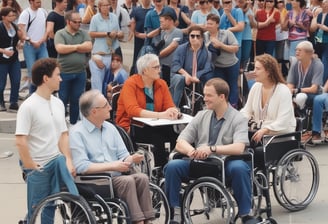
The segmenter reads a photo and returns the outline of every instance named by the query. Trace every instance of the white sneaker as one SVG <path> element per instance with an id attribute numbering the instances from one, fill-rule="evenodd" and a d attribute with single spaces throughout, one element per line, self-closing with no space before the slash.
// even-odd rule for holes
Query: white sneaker
<path id="1" fill-rule="evenodd" d="M 22 90 L 28 89 L 29 85 L 29 81 L 27 80 L 26 80 L 23 85 L 20 86 L 19 92 L 24 91 Z"/>

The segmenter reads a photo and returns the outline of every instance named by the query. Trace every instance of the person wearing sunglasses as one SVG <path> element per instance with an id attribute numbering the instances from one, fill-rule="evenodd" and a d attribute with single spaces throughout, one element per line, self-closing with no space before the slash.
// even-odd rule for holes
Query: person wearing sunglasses
<path id="1" fill-rule="evenodd" d="M 208 0 L 201 0 L 197 3 L 199 3 L 199 9 L 193 12 L 191 19 L 192 23 L 195 24 L 199 25 L 203 28 L 205 29 L 206 25 L 206 21 L 207 15 L 211 14 L 209 13 L 215 13 L 213 14 L 219 15 L 218 11 L 213 8 L 210 4 Z"/>
<path id="2" fill-rule="evenodd" d="M 78 12 L 69 11 L 65 13 L 66 27 L 56 32 L 54 40 L 55 46 L 58 53 L 58 61 L 61 67 L 61 75 L 62 81 L 60 84 L 59 97 L 63 102 L 66 109 L 69 103 L 70 124 L 75 124 L 79 117 L 79 109 L 78 104 L 79 98 L 84 91 L 86 82 L 86 75 L 87 53 L 90 53 L 92 49 L 92 44 L 91 39 L 87 32 L 81 29 L 80 30 L 81 18 Z"/>
<path id="3" fill-rule="evenodd" d="M 189 41 L 179 46 L 174 53 L 171 68 L 171 80 L 170 91 L 172 95 L 175 105 L 179 107 L 185 86 L 189 86 L 193 83 L 199 83 L 202 78 L 202 76 L 212 72 L 210 60 L 204 41 L 204 31 L 199 25 L 194 25 L 189 27 L 188 36 Z M 195 58 L 193 57 L 195 53 Z M 195 71 L 195 74 L 192 72 Z"/>
<path id="4" fill-rule="evenodd" d="M 275 0 L 266 0 L 264 9 L 259 10 L 256 12 L 257 26 L 258 32 L 257 30 L 256 47 L 256 55 L 260 55 L 266 53 L 272 55 L 273 55 L 274 49 L 275 49 L 276 35 L 275 28 L 278 23 L 279 25 L 280 19 L 280 14 L 279 10 L 275 8 Z"/>
<path id="5" fill-rule="evenodd" d="M 237 40 L 233 33 L 229 30 L 223 30 L 219 28 L 220 20 L 219 16 L 212 14 L 207 15 L 207 20 L 206 29 L 208 30 L 205 34 L 205 42 L 208 49 L 211 55 L 211 60 L 214 67 L 214 72 L 203 77 L 203 79 L 205 82 L 213 77 L 218 77 L 224 79 L 228 83 L 230 88 L 229 101 L 234 107 L 237 107 L 238 101 L 238 85 L 239 65 L 239 61 L 236 55 L 239 49 L 239 45 Z"/>

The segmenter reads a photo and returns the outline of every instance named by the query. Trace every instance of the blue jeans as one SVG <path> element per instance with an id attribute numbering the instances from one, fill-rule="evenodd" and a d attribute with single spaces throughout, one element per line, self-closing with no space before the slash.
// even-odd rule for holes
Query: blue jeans
<path id="1" fill-rule="evenodd" d="M 242 40 L 241 57 L 241 68 L 244 68 L 245 69 L 247 61 L 250 59 L 251 50 L 252 46 L 252 40 Z"/>
<path id="2" fill-rule="evenodd" d="M 79 99 L 82 94 L 85 90 L 86 80 L 86 71 L 79 73 L 61 73 L 62 82 L 60 84 L 59 94 L 59 98 L 63 101 L 65 108 L 65 112 L 66 110 L 68 102 L 70 106 L 69 116 L 70 114 L 70 123 L 74 125 L 77 121 L 79 117 Z"/>
<path id="3" fill-rule="evenodd" d="M 180 103 L 183 93 L 185 85 L 185 78 L 183 75 L 179 74 L 171 74 L 170 87 L 171 96 L 172 96 L 174 104 L 178 107 L 179 107 Z"/>
<path id="4" fill-rule="evenodd" d="M 238 205 L 239 215 L 245 215 L 249 213 L 251 209 L 252 188 L 251 185 L 251 170 L 248 164 L 241 160 L 233 160 L 226 162 L 225 167 L 227 179 L 231 179 L 231 184 L 234 194 L 236 200 Z M 165 181 L 165 191 L 167 195 L 170 207 L 181 207 L 180 199 L 180 195 L 181 183 L 183 179 L 187 179 L 189 176 L 189 170 L 190 160 L 176 159 L 171 161 L 164 167 Z"/>
<path id="5" fill-rule="evenodd" d="M 312 124 L 312 131 L 314 131 L 318 133 L 321 133 L 322 125 L 322 117 L 324 110 L 328 108 L 328 93 L 322 93 L 324 94 L 317 95 L 314 97 L 313 104 Z"/>
<path id="6" fill-rule="evenodd" d="M 89 60 L 89 66 L 91 74 L 91 88 L 93 89 L 97 89 L 101 92 L 103 92 L 103 84 L 105 76 L 105 74 L 109 72 L 111 63 L 111 56 L 102 56 L 102 61 L 105 66 L 103 69 L 100 69 L 92 59 Z M 107 92 L 107 90 L 104 91 Z"/>
<path id="7" fill-rule="evenodd" d="M 230 88 L 229 101 L 231 105 L 236 106 L 238 105 L 238 97 L 239 99 L 238 92 L 238 84 L 239 68 L 240 64 L 239 62 L 229 67 L 219 68 L 220 67 L 215 67 L 213 78 L 216 77 L 221 78 L 227 82 Z"/>
<path id="8" fill-rule="evenodd" d="M 3 95 L 7 81 L 7 74 L 9 74 L 10 80 L 11 89 L 10 94 L 10 102 L 11 104 L 19 102 L 18 101 L 19 89 L 21 77 L 21 72 L 20 63 L 17 59 L 15 62 L 7 64 L 0 64 L 0 103 L 4 102 L 4 97 Z"/>
<path id="9" fill-rule="evenodd" d="M 27 169 L 23 168 L 23 171 L 26 176 L 27 188 L 27 201 L 28 211 L 27 220 L 30 220 L 35 208 L 39 202 L 48 196 L 58 192 L 61 190 L 56 188 L 57 183 L 62 186 L 65 184 L 61 181 L 61 177 L 56 176 L 56 170 L 58 170 L 57 166 L 62 166 L 66 164 L 66 160 L 64 156 L 60 155 L 46 164 L 45 166 L 38 170 L 31 169 Z M 54 210 L 50 209 L 45 210 L 42 216 L 42 223 L 53 223 L 52 219 Z M 78 192 L 75 186 L 69 186 L 72 194 L 78 195 Z M 71 184 L 73 184 L 73 179 L 70 175 L 67 169 L 66 173 L 61 175 L 66 175 L 65 178 L 71 179 Z"/>
<path id="10" fill-rule="evenodd" d="M 276 43 L 276 41 L 274 40 L 271 41 L 267 40 L 256 40 L 256 55 L 261 55 L 265 53 L 272 55 L 273 55 Z"/>
<path id="11" fill-rule="evenodd" d="M 28 77 L 31 78 L 32 76 L 32 67 L 36 60 L 43 58 L 48 58 L 48 52 L 46 47 L 46 43 L 41 44 L 39 48 L 34 48 L 30 43 L 26 42 L 25 43 L 23 47 L 23 52 L 26 63 L 28 73 Z M 33 93 L 35 90 L 36 89 L 34 85 L 32 84 L 31 83 L 29 90 L 30 93 Z"/>

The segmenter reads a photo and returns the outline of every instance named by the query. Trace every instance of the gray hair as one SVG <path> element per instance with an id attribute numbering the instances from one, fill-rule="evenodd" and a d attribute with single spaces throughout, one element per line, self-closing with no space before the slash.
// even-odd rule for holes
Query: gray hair
<path id="1" fill-rule="evenodd" d="M 299 43 L 296 48 L 299 48 L 305 50 L 309 52 L 314 53 L 314 49 L 312 43 L 309 41 L 303 41 Z"/>
<path id="2" fill-rule="evenodd" d="M 103 95 L 102 94 L 99 90 L 95 89 L 93 89 L 88 91 L 87 91 L 82 94 L 79 100 L 79 106 L 81 114 L 85 117 L 88 117 L 90 114 L 91 109 L 94 107 L 95 98 L 99 95 Z"/>
<path id="3" fill-rule="evenodd" d="M 138 74 L 142 74 L 145 69 L 148 68 L 150 63 L 152 62 L 159 61 L 159 59 L 157 55 L 153 54 L 146 54 L 142 56 L 137 60 L 136 65 L 137 63 L 137 66 Z"/>

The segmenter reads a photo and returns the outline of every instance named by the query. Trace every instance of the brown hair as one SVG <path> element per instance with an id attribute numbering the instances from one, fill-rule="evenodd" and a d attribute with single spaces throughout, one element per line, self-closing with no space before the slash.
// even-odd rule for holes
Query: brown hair
<path id="1" fill-rule="evenodd" d="M 205 86 L 212 86 L 214 87 L 217 94 L 218 95 L 224 94 L 226 100 L 228 103 L 228 99 L 230 91 L 230 90 L 229 86 L 227 82 L 220 78 L 213 78 L 209 80 L 205 83 Z"/>
<path id="2" fill-rule="evenodd" d="M 283 77 L 277 61 L 275 58 L 268 54 L 261 54 L 263 55 L 256 56 L 254 61 L 257 62 L 261 63 L 264 68 L 269 74 L 269 78 L 272 82 L 276 84 L 279 83 L 286 83 L 285 79 Z"/>

